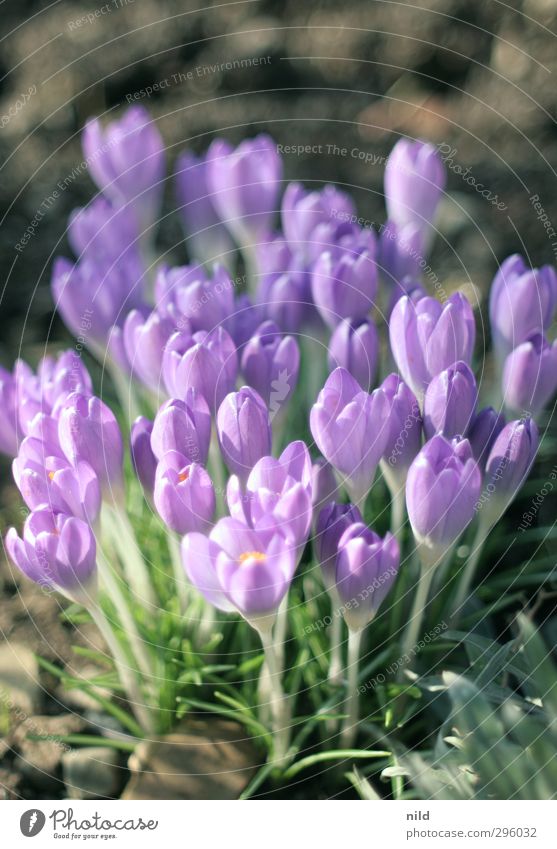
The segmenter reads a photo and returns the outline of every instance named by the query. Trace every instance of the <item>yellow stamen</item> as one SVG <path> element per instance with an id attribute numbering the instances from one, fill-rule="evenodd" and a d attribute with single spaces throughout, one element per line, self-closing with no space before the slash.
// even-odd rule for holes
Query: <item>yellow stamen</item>
<path id="1" fill-rule="evenodd" d="M 49 471 L 48 474 L 49 479 L 52 480 L 53 480 L 55 473 L 54 471 Z"/>
<path id="2" fill-rule="evenodd" d="M 262 552 L 256 551 L 248 551 L 242 553 L 238 558 L 240 563 L 244 563 L 248 560 L 253 559 L 259 562 L 266 561 L 266 554 Z"/>

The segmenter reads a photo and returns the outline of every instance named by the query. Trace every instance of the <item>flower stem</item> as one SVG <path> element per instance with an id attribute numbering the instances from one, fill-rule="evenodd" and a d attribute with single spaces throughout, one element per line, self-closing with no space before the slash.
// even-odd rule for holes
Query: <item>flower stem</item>
<path id="1" fill-rule="evenodd" d="M 408 655 L 410 658 L 410 653 L 417 641 L 428 600 L 429 593 L 437 562 L 429 558 L 427 554 L 420 552 L 420 557 L 421 563 L 420 570 L 420 574 L 407 629 L 405 633 L 401 651 L 401 655 L 403 658 Z"/>
<path id="2" fill-rule="evenodd" d="M 128 697 L 129 703 L 136 718 L 144 731 L 149 734 L 155 734 L 154 722 L 149 710 L 145 704 L 135 675 L 129 664 L 121 646 L 108 621 L 98 604 L 92 604 L 87 608 L 90 614 L 102 635 L 113 657 L 118 675 Z"/>
<path id="3" fill-rule="evenodd" d="M 115 607 L 122 626 L 129 640 L 130 646 L 141 673 L 148 681 L 153 677 L 153 669 L 147 652 L 144 646 L 144 642 L 140 636 L 128 605 L 120 588 L 116 577 L 111 566 L 102 551 L 98 550 L 97 555 L 100 576 L 107 593 Z"/>
<path id="4" fill-rule="evenodd" d="M 180 544 L 178 538 L 173 532 L 169 531 L 167 534 L 168 547 L 173 569 L 176 590 L 179 602 L 180 612 L 184 614 L 189 604 L 188 589 L 180 551 Z"/>
<path id="5" fill-rule="evenodd" d="M 348 645 L 347 674 L 347 681 L 346 718 L 344 719 L 341 734 L 341 748 L 350 748 L 356 737 L 359 718 L 359 703 L 358 682 L 360 653 L 362 630 L 356 631 L 349 630 Z"/>
<path id="6" fill-rule="evenodd" d="M 451 609 L 453 618 L 461 614 L 462 608 L 468 597 L 470 589 L 488 532 L 484 524 L 480 520 L 471 548 L 471 553 L 463 568 L 461 576 Z"/>
<path id="7" fill-rule="evenodd" d="M 158 607 L 151 584 L 147 568 L 141 553 L 132 527 L 130 523 L 124 507 L 115 503 L 108 508 L 107 514 L 110 518 L 113 541 L 116 547 L 131 590 L 136 594 L 143 605 L 149 605 L 154 608 Z"/>
<path id="8" fill-rule="evenodd" d="M 270 689 L 270 697 L 274 744 L 273 761 L 279 767 L 285 761 L 289 746 L 290 731 L 289 722 L 289 714 L 286 701 L 281 683 L 281 671 L 277 656 L 276 647 L 273 639 L 271 630 L 263 630 L 259 632 L 264 651 L 268 674 Z"/>
<path id="9" fill-rule="evenodd" d="M 343 620 L 338 610 L 334 609 L 331 631 L 331 642 L 330 661 L 328 675 L 328 680 L 330 684 L 337 685 L 341 683 L 342 679 L 342 630 Z"/>

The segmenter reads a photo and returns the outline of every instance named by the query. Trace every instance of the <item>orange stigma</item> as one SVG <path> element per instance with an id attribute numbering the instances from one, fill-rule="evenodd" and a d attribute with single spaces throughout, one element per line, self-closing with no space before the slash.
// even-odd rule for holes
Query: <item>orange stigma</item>
<path id="1" fill-rule="evenodd" d="M 53 480 L 55 473 L 54 471 L 49 471 L 48 474 L 48 478 L 51 480 Z"/>
<path id="2" fill-rule="evenodd" d="M 187 480 L 189 477 L 189 472 L 187 471 L 183 471 L 179 473 L 178 478 L 179 482 L 183 482 Z"/>
<path id="3" fill-rule="evenodd" d="M 244 563 L 248 560 L 252 559 L 258 562 L 262 562 L 266 560 L 266 554 L 262 552 L 256 551 L 246 551 L 241 554 L 238 558 L 240 563 Z"/>

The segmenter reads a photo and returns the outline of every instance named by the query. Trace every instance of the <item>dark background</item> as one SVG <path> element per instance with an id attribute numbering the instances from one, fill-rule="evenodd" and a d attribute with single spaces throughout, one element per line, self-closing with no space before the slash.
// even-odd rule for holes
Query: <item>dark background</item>
<path id="1" fill-rule="evenodd" d="M 506 4 L 493 0 L 424 0 L 419 5 L 379 0 L 314 2 L 253 0 L 207 5 L 201 11 L 193 0 L 107 0 L 111 10 L 78 27 L 76 20 L 105 6 L 107 1 L 41 3 L 10 0 L 1 4 L 0 114 L 5 115 L 20 95 L 36 85 L 37 92 L 0 132 L 0 236 L 1 244 L 0 363 L 9 365 L 21 346 L 32 359 L 34 346 L 42 347 L 45 337 L 64 340 L 62 325 L 54 320 L 48 283 L 54 254 L 69 253 L 64 234 L 69 211 L 89 199 L 94 188 L 85 170 L 57 197 L 20 255 L 14 248 L 43 202 L 82 160 L 79 132 L 88 115 L 120 112 L 129 93 L 180 74 L 194 73 L 194 81 L 172 83 L 166 89 L 140 101 L 152 111 L 168 146 L 170 164 L 186 145 L 202 151 L 217 133 L 236 141 L 264 129 L 282 144 L 323 144 L 322 154 L 285 156 L 285 178 L 337 182 L 351 187 L 363 217 L 383 221 L 382 167 L 350 156 L 352 148 L 385 157 L 400 134 L 425 138 L 456 150 L 451 159 L 509 207 L 501 212 L 453 171 L 449 175 L 450 199 L 446 200 L 432 265 L 449 289 L 465 277 L 483 288 L 489 283 L 498 261 L 514 250 L 527 251 L 533 264 L 554 261 L 551 241 L 533 213 L 529 197 L 537 193 L 550 219 L 557 222 L 555 171 L 557 136 L 554 120 L 557 99 L 556 0 L 527 0 Z M 178 263 L 186 260 L 177 216 L 169 215 L 158 241 Z M 197 68 L 254 56 L 271 58 L 257 67 L 197 74 Z M 347 157 L 327 152 L 326 144 L 349 148 Z M 174 198 L 169 184 L 165 212 L 171 212 Z"/>

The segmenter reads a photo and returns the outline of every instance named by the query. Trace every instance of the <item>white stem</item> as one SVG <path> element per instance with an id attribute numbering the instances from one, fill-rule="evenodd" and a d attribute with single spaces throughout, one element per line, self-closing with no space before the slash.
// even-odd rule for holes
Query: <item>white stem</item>
<path id="1" fill-rule="evenodd" d="M 362 630 L 355 631 L 349 630 L 348 645 L 347 674 L 347 683 L 346 718 L 344 719 L 341 734 L 341 748 L 350 748 L 355 740 L 359 719 L 359 698 L 358 687 L 359 665 Z"/>
<path id="2" fill-rule="evenodd" d="M 419 579 L 407 629 L 405 633 L 401 651 L 401 655 L 403 658 L 411 652 L 416 643 L 422 623 L 424 613 L 428 600 L 429 593 L 436 565 L 438 561 L 433 561 L 429 559 L 428 554 L 419 550 L 421 563 Z"/>
<path id="3" fill-rule="evenodd" d="M 338 610 L 333 605 L 333 613 L 330 644 L 331 644 L 328 680 L 330 684 L 337 685 L 341 683 L 342 679 L 342 632 L 343 620 Z"/>
<path id="4" fill-rule="evenodd" d="M 278 609 L 276 623 L 274 627 L 274 644 L 276 648 L 277 658 L 281 672 L 284 667 L 285 643 L 288 620 L 288 593 L 283 599 Z"/>
<path id="5" fill-rule="evenodd" d="M 112 520 L 113 539 L 118 551 L 120 559 L 131 589 L 144 606 L 158 607 L 149 577 L 147 568 L 138 545 L 133 529 L 130 523 L 124 507 L 120 504 L 115 504 L 108 509 L 108 514 Z"/>
<path id="6" fill-rule="evenodd" d="M 278 765 L 284 761 L 288 751 L 290 731 L 288 710 L 281 682 L 281 671 L 271 630 L 259 631 L 263 647 L 269 674 L 271 712 L 273 724 L 274 754 L 273 760 Z"/>
<path id="7" fill-rule="evenodd" d="M 455 596 L 451 608 L 453 617 L 460 614 L 469 594 L 470 589 L 483 548 L 486 539 L 490 529 L 480 520 L 472 545 L 470 555 L 463 568 L 461 576 Z"/>
<path id="8" fill-rule="evenodd" d="M 169 552 L 171 559 L 179 604 L 181 613 L 185 612 L 189 603 L 188 587 L 181 556 L 179 540 L 173 532 L 169 531 L 167 537 Z"/>
<path id="9" fill-rule="evenodd" d="M 118 675 L 128 697 L 130 705 L 136 718 L 144 731 L 151 735 L 155 733 L 154 723 L 150 713 L 144 702 L 137 680 L 133 671 L 130 667 L 124 652 L 103 612 L 97 604 L 92 604 L 87 608 L 90 614 L 102 635 L 113 657 Z"/>
<path id="10" fill-rule="evenodd" d="M 150 681 L 153 675 L 153 671 L 150 660 L 142 639 L 139 634 L 129 607 L 120 589 L 117 578 L 111 566 L 102 551 L 98 551 L 97 556 L 100 577 L 109 597 L 114 605 L 118 616 L 128 639 L 139 670 L 146 679 Z"/>

